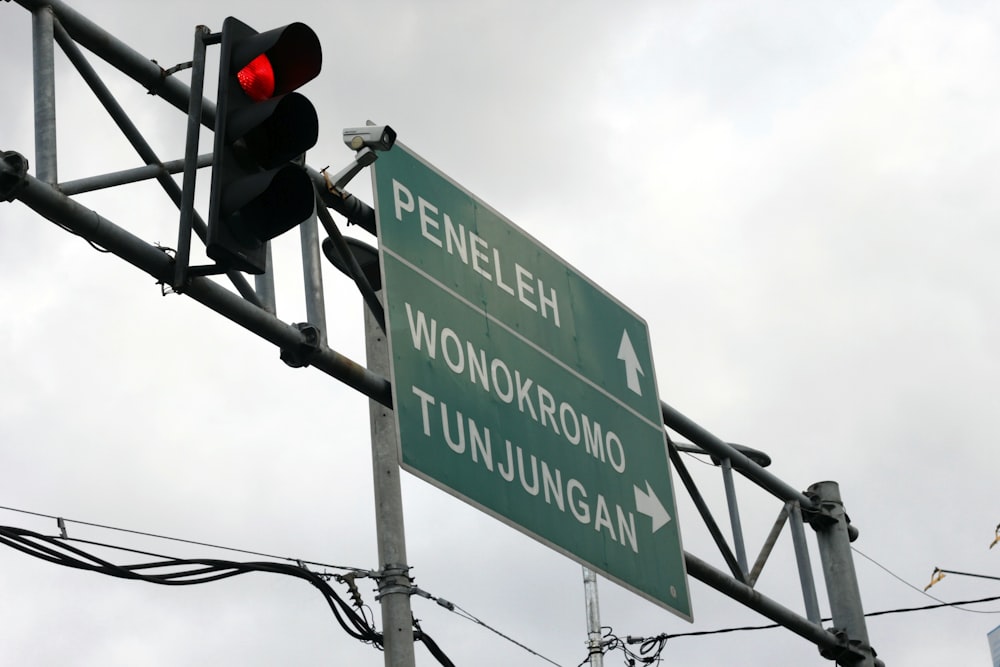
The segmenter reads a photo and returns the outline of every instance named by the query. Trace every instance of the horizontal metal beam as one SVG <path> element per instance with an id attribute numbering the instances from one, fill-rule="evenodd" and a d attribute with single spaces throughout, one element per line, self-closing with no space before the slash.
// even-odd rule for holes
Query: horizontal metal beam
<path id="1" fill-rule="evenodd" d="M 684 552 L 687 571 L 690 575 L 714 589 L 754 610 L 811 642 L 818 647 L 835 653 L 847 649 L 845 643 L 831 632 L 799 615 L 754 589 L 738 581 L 695 556 L 686 551 Z"/>
<path id="2" fill-rule="evenodd" d="M 65 194 L 70 196 L 78 194 L 142 181 L 157 178 L 165 174 L 175 174 L 184 170 L 184 159 L 179 159 L 158 164 L 152 164 L 73 180 L 60 183 L 58 187 Z M 197 164 L 199 168 L 210 166 L 213 158 L 212 154 L 203 154 L 198 157 Z"/>
<path id="3" fill-rule="evenodd" d="M 762 451 L 742 445 L 731 443 L 726 443 L 738 451 L 744 454 L 754 462 L 765 468 L 769 466 L 772 462 L 770 456 Z M 681 452 L 699 454 L 705 455 L 707 452 L 702 448 L 691 444 L 678 441 L 673 441 L 675 448 Z M 710 455 L 712 459 L 712 463 L 717 466 L 721 466 L 723 460 L 718 457 Z"/>
<path id="4" fill-rule="evenodd" d="M 326 206 L 333 209 L 346 218 L 349 224 L 357 225 L 372 235 L 377 235 L 375 213 L 373 208 L 350 193 L 337 194 L 329 189 L 329 185 L 324 175 L 307 165 L 306 169 L 313 181 L 321 199 Z"/>
<path id="5" fill-rule="evenodd" d="M 664 424 L 709 453 L 721 459 L 729 459 L 733 468 L 755 483 L 775 496 L 785 501 L 797 501 L 803 509 L 816 509 L 817 505 L 816 501 L 788 484 L 756 463 L 740 451 L 708 431 L 666 403 L 661 401 L 661 408 Z"/>
<path id="6" fill-rule="evenodd" d="M 391 407 L 390 385 L 388 380 L 324 345 L 316 345 L 297 327 L 284 322 L 206 277 L 193 277 L 183 287 L 183 293 L 272 343 L 282 350 L 310 350 L 307 359 L 309 364 L 384 405 Z M 164 250 L 146 242 L 68 197 L 53 187 L 13 167 L 10 161 L 0 160 L 0 183 L 11 185 L 13 196 L 42 216 L 108 250 L 167 285 L 171 284 L 174 274 L 174 260 Z"/>

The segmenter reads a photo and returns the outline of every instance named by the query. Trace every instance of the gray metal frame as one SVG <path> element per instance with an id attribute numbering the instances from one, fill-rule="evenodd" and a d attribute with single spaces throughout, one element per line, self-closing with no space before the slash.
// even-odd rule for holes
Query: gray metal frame
<path id="1" fill-rule="evenodd" d="M 14 151 L 0 152 L 0 199 L 22 202 L 40 215 L 123 258 L 170 289 L 198 301 L 277 346 L 289 366 L 313 366 L 372 399 L 372 433 L 384 431 L 379 415 L 391 408 L 391 391 L 376 345 L 369 344 L 369 369 L 328 347 L 316 219 L 300 226 L 308 323 L 289 324 L 276 317 L 272 277 L 266 274 L 252 287 L 239 271 L 226 273 L 237 294 L 205 277 L 218 269 L 188 266 L 192 230 L 204 241 L 206 226 L 193 206 L 197 169 L 211 164 L 211 155 L 196 155 L 201 126 L 214 128 L 215 105 L 202 97 L 206 48 L 218 38 L 202 25 L 195 29 L 192 62 L 177 67 L 193 67 L 191 88 L 171 76 L 174 70 L 165 70 L 126 45 L 60 0 L 13 0 L 32 13 L 35 128 L 35 175 L 27 174 L 27 160 Z M 778 623 L 816 645 L 822 655 L 842 665 L 883 666 L 870 646 L 849 543 L 858 532 L 848 523 L 836 482 L 820 482 L 803 494 L 765 469 L 767 457 L 753 450 L 726 443 L 663 402 L 662 413 L 665 427 L 691 444 L 668 442 L 672 462 L 716 543 L 729 572 L 722 571 L 685 551 L 688 574 Z M 147 166 L 57 183 L 56 112 L 53 45 L 57 42 Z M 73 200 L 72 195 L 155 178 L 179 210 L 177 250 L 173 253 L 148 243 Z M 81 45 L 189 116 L 184 159 L 161 162 L 79 49 Z M 331 208 L 374 235 L 374 213 L 370 206 L 332 186 L 321 173 L 308 169 L 317 189 L 317 214 L 367 304 L 369 339 L 384 325 L 382 306 L 327 210 Z M 762 594 L 754 586 L 785 524 L 789 524 L 803 596 L 804 617 Z M 748 561 L 737 495 L 736 473 L 781 501 L 780 512 L 752 568 Z M 409 627 L 408 583 L 404 544 L 385 542 L 380 536 L 380 554 L 386 567 L 380 586 L 385 627 Z M 731 531 L 731 545 L 722 532 L 677 451 L 697 451 L 711 455 L 721 471 Z M 833 621 L 832 629 L 823 628 L 805 532 L 805 522 L 815 530 Z M 375 468 L 396 471 L 395 488 L 375 492 L 398 495 L 398 463 L 393 452 L 375 450 Z M 379 518 L 402 536 L 402 500 L 395 498 L 397 514 Z M 592 657 L 599 652 L 599 636 L 594 636 L 596 620 L 589 624 Z M 412 628 L 406 641 L 411 645 L 397 664 L 412 664 Z M 182 187 L 171 175 L 183 172 Z M 597 618 L 595 587 L 593 617 Z"/>

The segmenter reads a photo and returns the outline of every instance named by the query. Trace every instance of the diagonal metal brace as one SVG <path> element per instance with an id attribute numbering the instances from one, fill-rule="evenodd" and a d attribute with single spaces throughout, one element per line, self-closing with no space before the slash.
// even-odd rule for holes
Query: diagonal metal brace
<path id="1" fill-rule="evenodd" d="M 754 565 L 748 575 L 747 583 L 752 587 L 755 585 L 779 537 L 788 518 L 788 507 L 786 503 L 781 510 L 761 548 L 760 552 Z"/>
<path id="2" fill-rule="evenodd" d="M 677 450 L 668 436 L 668 452 L 671 463 L 675 471 L 681 479 L 704 522 L 733 576 L 740 583 L 748 585 L 748 576 L 744 573 L 715 520 L 686 467 L 681 459 Z"/>

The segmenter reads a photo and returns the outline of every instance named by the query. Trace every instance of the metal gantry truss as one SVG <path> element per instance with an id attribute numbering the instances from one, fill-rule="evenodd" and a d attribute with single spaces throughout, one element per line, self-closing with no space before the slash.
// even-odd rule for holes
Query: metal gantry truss
<path id="1" fill-rule="evenodd" d="M 173 290 L 194 299 L 279 347 L 283 360 L 291 366 L 313 366 L 389 409 L 392 403 L 389 379 L 327 347 L 318 233 L 315 220 L 301 226 L 302 252 L 308 323 L 285 323 L 276 316 L 270 275 L 261 276 L 252 287 L 237 270 L 225 273 L 236 291 L 227 289 L 204 275 L 212 271 L 187 266 L 191 231 L 204 240 L 206 225 L 194 208 L 194 175 L 197 169 L 211 164 L 212 155 L 197 155 L 199 130 L 214 127 L 215 105 L 201 95 L 206 48 L 215 38 L 205 26 L 196 27 L 192 62 L 167 70 L 149 60 L 60 0 L 13 0 L 32 13 L 34 82 L 35 168 L 32 176 L 26 159 L 18 152 L 0 149 L 0 200 L 21 202 L 40 215 L 119 256 Z M 819 482 L 803 493 L 767 471 L 768 458 L 755 450 L 726 443 L 663 402 L 663 424 L 690 443 L 669 443 L 671 461 L 721 554 L 728 571 L 720 570 L 694 554 L 684 552 L 688 574 L 815 644 L 823 656 L 842 665 L 877 667 L 883 665 L 870 646 L 850 546 L 858 532 L 849 524 L 836 482 Z M 58 183 L 57 172 L 54 43 L 58 44 L 139 155 L 145 166 Z M 144 241 L 73 199 L 74 195 L 155 178 L 180 211 L 176 252 Z M 80 45 L 124 73 L 149 91 L 189 116 L 185 158 L 162 162 L 81 52 Z M 373 208 L 332 184 L 322 173 L 306 167 L 317 188 L 318 215 L 345 270 L 355 281 L 377 323 L 382 310 L 373 288 L 329 214 L 328 207 L 375 235 Z M 805 617 L 763 594 L 754 586 L 785 524 L 790 528 L 801 587 Z M 780 501 L 780 512 L 754 564 L 748 562 L 734 479 L 738 473 Z M 732 544 L 725 538 L 678 452 L 693 451 L 709 454 L 720 469 L 728 507 Z M 815 530 L 833 623 L 830 629 L 823 628 L 804 524 Z M 191 87 L 172 76 L 177 69 L 192 67 Z M 172 175 L 184 172 L 182 187 Z"/>

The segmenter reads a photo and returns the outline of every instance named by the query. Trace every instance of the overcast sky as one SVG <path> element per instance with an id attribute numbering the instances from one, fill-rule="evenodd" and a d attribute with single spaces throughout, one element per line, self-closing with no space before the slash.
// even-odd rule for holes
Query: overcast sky
<path id="1" fill-rule="evenodd" d="M 1000 145 L 1000 10 L 995 3 L 970 1 L 728 2 L 216 2 L 130 3 L 78 0 L 75 9 L 164 68 L 190 59 L 195 25 L 219 29 L 229 13 L 262 30 L 300 19 L 315 28 L 324 46 L 324 70 L 304 91 L 320 112 L 320 140 L 307 157 L 311 166 L 339 169 L 351 159 L 340 130 L 370 120 L 391 124 L 405 143 L 647 320 L 661 398 L 721 438 L 765 450 L 773 459 L 771 471 L 796 489 L 836 479 L 859 537 L 855 559 L 866 612 L 934 604 L 921 590 L 935 567 L 998 576 L 1000 548 L 989 549 L 997 522 L 997 379 L 1000 368 L 1000 195 L 995 183 Z M 316 370 L 286 368 L 273 346 L 184 296 L 163 296 L 152 278 L 13 202 L 0 204 L 0 506 L 335 565 L 377 569 L 367 399 Z M 315 589 L 297 579 L 253 573 L 210 585 L 168 589 L 63 568 L 0 548 L 0 630 L 6 663 L 22 665 L 381 665 L 382 655 L 344 635 Z M 574 667 L 587 657 L 581 566 L 409 474 L 402 475 L 408 555 L 418 587 L 459 606 L 559 666 Z M 872 643 L 887 666 L 989 665 L 987 632 L 1000 624 L 1000 602 L 874 617 L 867 622 Z M 59 178 L 67 180 L 142 164 L 57 48 Z M 649 636 L 762 624 L 769 620 L 692 579 L 693 624 L 601 578 L 601 621 L 615 636 Z M 670 639 L 663 665 L 829 665 L 811 644 L 783 628 Z M 25 154 L 33 167 L 31 14 L 13 2 L 0 5 L 0 52 L 5 58 L 0 148 Z M 422 627 L 458 665 L 550 665 L 507 640 L 420 597 L 412 605 Z M 78 198 L 149 243 L 176 244 L 177 211 L 161 190 L 148 183 Z M 106 81 L 164 160 L 183 155 L 185 116 L 100 62 Z M 362 300 L 348 281 L 331 267 L 324 274 L 330 347 L 363 363 Z M 296 232 L 274 242 L 278 314 L 286 323 L 306 320 Z M 183 557 L 247 559 L 248 555 L 71 524 L 71 536 Z M 759 590 L 804 615 L 787 528 L 760 580 Z M 739 478 L 742 521 L 752 560 L 782 505 Z M 687 550 L 721 569 L 726 567 L 677 479 L 677 518 Z M 998 582 L 950 575 L 928 592 L 946 602 L 1000 595 Z M 728 528 L 720 473 L 685 457 L 720 523 Z M 0 523 L 56 534 L 55 520 L 0 509 Z M 217 50 L 210 48 L 206 93 L 213 98 Z M 371 203 L 370 180 L 363 174 L 350 188 Z M 198 205 L 204 214 L 208 171 L 199 174 Z M 361 582 L 365 601 L 378 611 L 370 582 Z M 823 614 L 829 612 L 813 548 Z M 102 550 L 118 563 L 142 557 Z M 435 664 L 418 645 L 418 665 Z M 614 650 L 604 665 L 627 664 Z"/>

